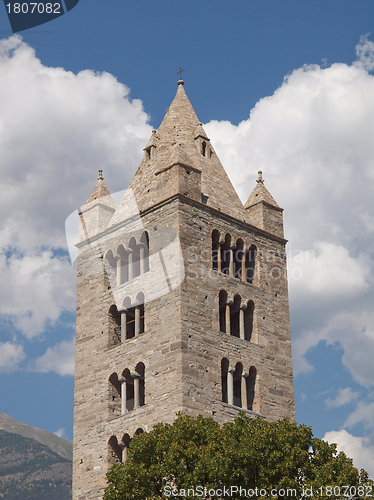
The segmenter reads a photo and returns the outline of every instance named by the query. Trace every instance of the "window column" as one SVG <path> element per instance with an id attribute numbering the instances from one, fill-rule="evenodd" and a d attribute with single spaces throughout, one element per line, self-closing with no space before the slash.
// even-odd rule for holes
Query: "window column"
<path id="1" fill-rule="evenodd" d="M 246 282 L 246 260 L 245 256 L 247 251 L 247 248 L 245 247 L 243 247 L 242 259 L 241 264 L 241 280 L 244 282 Z"/>
<path id="2" fill-rule="evenodd" d="M 138 373 L 136 372 L 135 371 L 132 375 L 134 382 L 134 410 L 138 408 L 139 406 L 139 399 L 140 401 L 139 394 L 139 379 L 140 377 Z"/>
<path id="3" fill-rule="evenodd" d="M 122 261 L 120 256 L 117 257 L 116 266 L 116 285 L 119 286 L 121 285 L 122 277 Z"/>
<path id="4" fill-rule="evenodd" d="M 121 341 L 122 343 L 126 340 L 127 326 L 127 309 L 120 311 L 121 317 Z"/>
<path id="5" fill-rule="evenodd" d="M 247 380 L 249 376 L 249 372 L 243 372 L 242 377 L 242 384 L 241 388 L 242 398 L 242 408 L 247 409 L 248 409 L 247 392 L 247 388 L 248 382 Z"/>
<path id="6" fill-rule="evenodd" d="M 230 246 L 229 251 L 229 276 L 234 276 L 234 263 L 233 254 L 233 250 Z"/>
<path id="7" fill-rule="evenodd" d="M 218 240 L 217 261 L 217 271 L 220 272 L 221 272 L 222 267 L 221 260 L 221 244 L 223 244 L 219 241 Z"/>
<path id="8" fill-rule="evenodd" d="M 239 328 L 240 338 L 244 340 L 245 338 L 245 314 L 244 312 L 247 307 L 248 306 L 244 304 L 240 307 L 239 318 Z"/>
<path id="9" fill-rule="evenodd" d="M 133 253 L 130 249 L 128 257 L 128 267 L 129 281 L 131 281 L 132 280 L 134 275 L 133 262 Z"/>
<path id="10" fill-rule="evenodd" d="M 140 332 L 140 305 L 136 305 L 138 306 L 135 306 L 135 336 L 138 336 Z"/>
<path id="11" fill-rule="evenodd" d="M 145 248 L 143 244 L 142 245 L 141 243 L 139 252 L 140 262 L 140 274 L 144 274 L 145 272 Z"/>
<path id="12" fill-rule="evenodd" d="M 121 384 L 121 415 L 125 415 L 127 412 L 127 407 L 126 403 L 127 395 L 126 378 L 125 377 L 121 377 L 118 379 Z"/>
<path id="13" fill-rule="evenodd" d="M 229 336 L 231 331 L 230 320 L 230 312 L 231 314 L 230 308 L 232 304 L 233 306 L 233 300 L 229 300 L 231 301 L 227 301 L 226 306 L 226 319 L 225 317 L 226 323 L 226 332 Z"/>
<path id="14" fill-rule="evenodd" d="M 228 400 L 228 404 L 234 405 L 234 380 L 233 375 L 235 370 L 236 369 L 232 368 L 228 370 L 227 375 L 227 382 Z"/>

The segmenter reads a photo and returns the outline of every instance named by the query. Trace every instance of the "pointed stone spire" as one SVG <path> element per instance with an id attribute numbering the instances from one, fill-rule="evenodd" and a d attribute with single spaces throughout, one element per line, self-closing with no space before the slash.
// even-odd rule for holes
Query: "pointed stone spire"
<path id="1" fill-rule="evenodd" d="M 103 170 L 99 168 L 98 173 L 99 171 L 99 176 L 97 179 L 98 181 L 95 187 L 87 201 L 86 204 L 91 202 L 102 197 L 110 195 L 110 193 L 106 186 L 104 182 L 104 179 L 102 175 Z"/>
<path id="2" fill-rule="evenodd" d="M 82 241 L 91 238 L 102 231 L 106 229 L 117 207 L 117 206 L 105 184 L 102 174 L 103 170 L 99 168 L 99 176 L 95 187 L 84 206 L 83 206 L 79 215 L 80 219 L 79 230 L 79 240 Z"/>
<path id="3" fill-rule="evenodd" d="M 246 209 L 262 201 L 272 206 L 280 208 L 275 200 L 265 186 L 264 183 L 265 182 L 262 176 L 262 172 L 260 169 L 258 172 L 258 178 L 256 181 L 257 184 L 247 200 L 244 206 Z"/>
<path id="4" fill-rule="evenodd" d="M 282 238 L 284 237 L 283 228 L 283 210 L 277 203 L 265 186 L 261 170 L 259 170 L 256 185 L 249 197 L 244 206 L 248 215 L 247 220 L 251 224 L 277 236 Z"/>
<path id="5" fill-rule="evenodd" d="M 171 196 L 179 194 L 199 200 L 207 200 L 207 205 L 242 220 L 245 218 L 245 210 L 223 167 L 219 160 L 207 135 L 185 91 L 183 80 L 179 80 L 176 94 L 157 132 L 153 133 L 145 149 L 145 156 L 130 185 L 133 190 L 139 207 L 141 211 L 154 205 Z M 192 176 L 187 172 L 186 167 L 191 167 L 194 172 Z"/>

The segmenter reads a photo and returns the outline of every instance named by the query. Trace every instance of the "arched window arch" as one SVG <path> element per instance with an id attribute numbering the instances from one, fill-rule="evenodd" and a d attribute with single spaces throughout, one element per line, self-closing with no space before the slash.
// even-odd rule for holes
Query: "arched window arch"
<path id="1" fill-rule="evenodd" d="M 149 271 L 149 238 L 148 234 L 145 230 L 141 235 L 140 242 L 140 272 L 141 274 L 145 273 Z"/>
<path id="2" fill-rule="evenodd" d="M 242 262 L 244 258 L 244 251 L 243 253 L 244 244 L 243 239 L 239 238 L 236 243 L 236 246 L 233 251 L 233 265 L 234 277 L 237 278 L 241 278 L 242 276 Z"/>
<path id="3" fill-rule="evenodd" d="M 253 406 L 255 397 L 255 390 L 256 378 L 257 372 L 255 367 L 251 366 L 249 373 L 246 379 L 247 404 L 247 409 L 249 410 L 253 410 Z"/>
<path id="4" fill-rule="evenodd" d="M 242 363 L 238 362 L 236 365 L 235 370 L 233 374 L 233 403 L 235 406 L 242 407 L 242 383 L 243 367 Z"/>
<path id="5" fill-rule="evenodd" d="M 220 246 L 221 256 L 221 272 L 225 274 L 229 274 L 230 270 L 231 256 L 232 251 L 231 248 L 231 236 L 230 234 L 226 234 L 224 244 L 223 242 Z"/>
<path id="6" fill-rule="evenodd" d="M 122 450 L 122 460 L 123 462 L 126 461 L 128 455 L 128 451 L 131 441 L 131 440 L 130 436 L 126 433 L 125 433 L 122 438 L 121 442 Z"/>
<path id="7" fill-rule="evenodd" d="M 251 245 L 246 253 L 245 268 L 245 274 L 246 272 L 245 280 L 246 282 L 251 283 L 253 282 L 255 274 L 255 265 L 256 261 L 257 249 L 255 245 Z"/>
<path id="8" fill-rule="evenodd" d="M 247 305 L 247 306 L 244 311 L 244 336 L 245 340 L 250 341 L 252 340 L 253 327 L 254 307 L 254 302 L 250 300 Z"/>
<path id="9" fill-rule="evenodd" d="M 218 271 L 221 271 L 220 258 L 220 248 L 219 243 L 220 239 L 220 235 L 219 231 L 215 229 L 212 233 L 212 268 Z"/>
<path id="10" fill-rule="evenodd" d="M 221 361 L 221 377 L 222 397 L 222 402 L 228 403 L 228 376 L 229 362 L 227 358 L 223 358 Z"/>
<path id="11" fill-rule="evenodd" d="M 114 465 L 122 462 L 122 448 L 118 442 L 118 441 L 115 435 L 111 436 L 108 442 L 108 461 L 110 465 Z"/>
<path id="12" fill-rule="evenodd" d="M 134 407 L 136 408 L 145 404 L 145 367 L 143 363 L 139 362 L 135 367 L 134 390 L 134 394 L 135 402 Z"/>
<path id="13" fill-rule="evenodd" d="M 143 293 L 139 292 L 136 297 L 135 301 L 133 304 L 130 297 L 126 297 L 123 302 L 123 306 L 122 331 L 122 338 L 130 339 L 144 333 L 145 329 L 145 320 L 144 322 L 145 313 L 144 306 L 145 298 Z"/>
<path id="14" fill-rule="evenodd" d="M 110 287 L 113 288 L 117 286 L 117 263 L 112 251 L 110 250 L 106 253 L 104 261 L 104 266 L 107 277 L 108 276 Z"/>
<path id="15" fill-rule="evenodd" d="M 122 407 L 123 408 L 122 415 L 134 409 L 134 381 L 128 368 L 126 368 L 122 373 L 123 382 L 122 389 L 122 398 L 123 402 Z"/>
<path id="16" fill-rule="evenodd" d="M 117 305 L 112 305 L 109 310 L 108 315 L 108 347 L 112 347 L 121 343 L 121 315 L 116 306 Z"/>
<path id="17" fill-rule="evenodd" d="M 223 290 L 221 290 L 219 294 L 219 317 L 220 331 L 224 333 L 228 333 L 230 332 L 226 332 L 226 316 L 227 296 L 227 292 Z"/>
<path id="18" fill-rule="evenodd" d="M 120 245 L 117 250 L 118 257 L 119 261 L 119 264 L 117 268 L 117 286 L 119 286 L 129 281 L 129 254 L 127 250 L 125 249 L 123 245 Z"/>
<path id="19" fill-rule="evenodd" d="M 129 278 L 130 280 L 140 275 L 140 251 L 139 246 L 138 246 L 134 237 L 132 237 L 129 242 L 129 252 L 130 250 L 129 259 Z"/>
<path id="20" fill-rule="evenodd" d="M 230 307 L 230 335 L 232 335 L 236 337 L 239 337 L 239 320 L 240 312 L 241 298 L 239 295 L 235 295 L 233 303 Z"/>
<path id="21" fill-rule="evenodd" d="M 121 384 L 118 378 L 117 373 L 113 373 L 109 378 L 109 385 L 108 389 L 109 395 L 109 418 L 114 418 L 120 416 L 121 412 Z"/>
<path id="22" fill-rule="evenodd" d="M 142 428 L 138 428 L 135 432 L 135 435 L 139 435 L 143 433 L 144 432 Z"/>

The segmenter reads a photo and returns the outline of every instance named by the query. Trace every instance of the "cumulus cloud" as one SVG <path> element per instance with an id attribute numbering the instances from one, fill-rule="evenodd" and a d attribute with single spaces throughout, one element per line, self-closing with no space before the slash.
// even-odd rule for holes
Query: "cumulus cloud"
<path id="1" fill-rule="evenodd" d="M 54 432 L 54 434 L 63 439 L 66 439 L 66 430 L 63 428 L 62 428 L 58 429 L 58 430 Z"/>
<path id="2" fill-rule="evenodd" d="M 74 355 L 75 353 L 75 338 L 70 341 L 63 341 L 50 348 L 41 356 L 34 361 L 34 371 L 45 373 L 50 372 L 54 372 L 62 376 L 69 375 L 74 375 L 75 363 Z"/>
<path id="3" fill-rule="evenodd" d="M 347 388 L 340 388 L 335 398 L 328 398 L 325 402 L 328 408 L 336 408 L 350 403 L 354 401 L 358 398 L 359 394 L 359 393 L 354 391 L 349 387 L 345 387 Z"/>
<path id="4" fill-rule="evenodd" d="M 56 320 L 63 310 L 74 310 L 73 292 L 75 287 L 60 249 L 66 249 L 64 230 L 65 218 L 85 202 L 96 183 L 97 170 L 103 167 L 108 187 L 118 191 L 118 186 L 126 187 L 140 161 L 143 148 L 152 131 L 140 100 L 131 99 L 129 89 L 107 73 L 97 73 L 87 70 L 74 74 L 61 68 L 48 67 L 42 64 L 31 47 L 18 34 L 0 42 L 0 107 L 1 191 L 0 208 L 2 215 L 0 223 L 0 247 L 5 255 L 0 262 L 0 273 L 2 285 L 0 313 L 13 317 L 15 326 L 27 336 L 32 337 Z"/>
<path id="5" fill-rule="evenodd" d="M 374 180 L 374 76 L 369 73 L 374 69 L 374 44 L 366 37 L 362 37 L 357 47 L 357 60 L 350 65 L 339 63 L 326 67 L 307 65 L 294 71 L 285 78 L 283 83 L 271 96 L 261 99 L 251 111 L 249 118 L 236 125 L 226 122 L 212 121 L 204 126 L 243 201 L 245 201 L 254 187 L 257 171 L 262 169 L 266 186 L 277 201 L 285 210 L 285 233 L 289 241 L 289 258 L 291 325 L 295 373 L 312 371 L 314 366 L 304 357 L 308 350 L 322 341 L 340 344 L 344 350 L 343 361 L 357 381 L 367 386 L 373 383 L 374 325 L 371 311 L 374 300 L 373 271 L 374 224 L 373 212 Z"/>
<path id="6" fill-rule="evenodd" d="M 17 368 L 20 363 L 24 360 L 26 356 L 22 346 L 9 342 L 0 342 L 0 372 L 8 372 L 13 370 Z"/>
<path id="7" fill-rule="evenodd" d="M 41 251 L 23 254 L 13 253 L 8 258 L 4 255 L 0 256 L 0 280 L 3 285 L 0 291 L 0 310 L 2 314 L 12 319 L 16 327 L 29 339 L 41 333 L 46 326 L 54 323 L 63 311 L 73 310 L 75 306 L 74 281 L 74 273 L 67 259 L 59 258 L 53 255 L 52 251 Z"/>
<path id="8" fill-rule="evenodd" d="M 359 401 L 357 407 L 347 418 L 343 426 L 350 428 L 357 424 L 362 423 L 369 429 L 374 429 L 374 402 Z"/>
<path id="9" fill-rule="evenodd" d="M 360 255 L 356 258 L 351 257 L 347 248 L 330 242 L 322 242 L 316 241 L 314 244 L 315 252 L 303 251 L 289 259 L 290 279 L 294 279 L 293 288 L 299 293 L 305 291 L 308 296 L 314 295 L 324 299 L 328 298 L 338 300 L 343 296 L 354 296 L 369 289 L 369 285 L 368 280 L 370 276 L 369 256 Z"/>
<path id="10" fill-rule="evenodd" d="M 360 469 L 362 468 L 366 470 L 371 478 L 374 477 L 374 448 L 369 438 L 357 437 L 352 435 L 343 429 L 339 431 L 331 431 L 326 433 L 323 439 L 331 444 L 332 443 L 336 443 L 338 452 L 343 451 L 348 457 L 353 459 L 353 463 L 356 468 Z"/>

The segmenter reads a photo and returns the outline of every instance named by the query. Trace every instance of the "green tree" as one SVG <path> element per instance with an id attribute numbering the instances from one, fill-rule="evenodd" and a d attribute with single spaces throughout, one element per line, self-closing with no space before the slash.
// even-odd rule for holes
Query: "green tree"
<path id="1" fill-rule="evenodd" d="M 275 500 L 284 498 L 329 500 L 340 498 L 360 497 L 369 499 L 374 493 L 373 483 L 362 469 L 360 474 L 343 452 L 337 453 L 336 445 L 314 438 L 310 427 L 291 423 L 287 420 L 269 422 L 259 418 L 252 419 L 241 412 L 233 423 L 226 423 L 222 427 L 211 418 L 183 416 L 179 414 L 173 424 L 158 424 L 149 432 L 134 437 L 125 463 L 113 466 L 107 475 L 108 483 L 103 500 L 142 500 L 199 498 L 206 499 L 230 498 L 234 500 L 245 498 L 271 498 Z"/>

